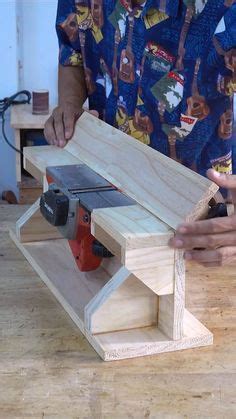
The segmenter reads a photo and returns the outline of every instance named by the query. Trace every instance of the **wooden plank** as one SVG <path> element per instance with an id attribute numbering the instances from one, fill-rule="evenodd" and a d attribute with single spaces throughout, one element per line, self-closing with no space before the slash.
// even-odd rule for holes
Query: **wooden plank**
<path id="1" fill-rule="evenodd" d="M 52 240 L 57 239 L 62 237 L 60 233 L 57 228 L 49 224 L 41 214 L 39 207 L 39 198 L 22 216 L 16 223 L 16 234 L 18 239 L 21 243 L 26 242 L 30 242 L 44 240 Z"/>
<path id="2" fill-rule="evenodd" d="M 12 106 L 11 113 L 11 125 L 13 128 L 20 129 L 44 129 L 45 122 L 46 122 L 49 117 L 51 112 L 52 112 L 52 107 L 50 110 L 48 115 L 36 115 L 32 114 L 32 105 L 30 104 L 22 104 L 24 105 L 20 105 Z"/>
<path id="3" fill-rule="evenodd" d="M 167 225 L 140 206 L 138 205 L 132 205 L 132 206 L 108 208 L 94 210 L 92 214 L 92 231 L 95 231 L 95 226 L 98 226 L 112 238 L 113 238 L 121 245 L 123 249 L 128 250 L 148 247 L 161 246 L 161 245 L 166 246 L 171 238 L 174 234 L 173 230 Z"/>
<path id="4" fill-rule="evenodd" d="M 35 179 L 31 177 L 23 175 L 21 180 L 22 181 L 18 183 L 19 195 L 19 204 L 33 204 L 41 195 L 43 190 L 42 187 L 39 182 Z"/>
<path id="5" fill-rule="evenodd" d="M 16 182 L 20 182 L 21 180 L 21 154 L 17 152 L 15 153 L 16 165 Z M 20 130 L 19 129 L 15 129 L 14 137 L 15 141 L 15 147 L 19 150 L 21 149 L 20 132 Z"/>
<path id="6" fill-rule="evenodd" d="M 31 172 L 32 165 L 39 172 L 44 176 L 46 172 L 46 167 L 51 166 L 55 166 L 71 164 L 78 164 L 82 163 L 79 158 L 72 155 L 64 149 L 54 146 L 35 146 L 31 147 L 24 147 L 24 167 L 29 173 L 33 175 Z M 39 175 L 38 173 L 37 179 Z"/>
<path id="7" fill-rule="evenodd" d="M 77 122 L 73 139 L 69 141 L 65 149 L 73 155 L 79 158 L 97 172 L 115 185 L 160 219 L 173 228 L 183 221 L 197 219 L 205 215 L 209 201 L 219 188 L 208 180 L 147 146 L 135 140 L 129 136 L 100 120 L 85 111 Z"/>
<path id="8" fill-rule="evenodd" d="M 175 253 L 175 264 L 174 287 L 174 291 L 173 295 L 164 295 L 160 297 L 159 302 L 159 308 L 158 327 L 169 337 L 174 340 L 178 340 L 183 338 L 183 321 L 185 302 L 185 264 L 183 256 L 183 251 L 178 251 L 178 249 Z"/>
<path id="9" fill-rule="evenodd" d="M 24 163 L 24 168 L 28 173 L 32 175 L 34 179 L 36 179 L 42 186 L 43 182 L 44 174 L 43 174 L 41 170 L 40 170 L 33 164 L 27 159 L 26 159 L 24 155 L 23 165 Z"/>

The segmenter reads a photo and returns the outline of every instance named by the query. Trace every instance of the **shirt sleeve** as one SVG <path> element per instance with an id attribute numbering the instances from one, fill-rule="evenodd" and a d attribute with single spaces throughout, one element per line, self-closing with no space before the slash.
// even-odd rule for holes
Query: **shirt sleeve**
<path id="1" fill-rule="evenodd" d="M 82 58 L 79 37 L 79 28 L 77 20 L 76 9 L 75 4 L 75 0 L 58 0 L 58 4 L 56 22 L 56 28 L 59 46 L 59 63 L 64 66 L 82 66 Z"/>

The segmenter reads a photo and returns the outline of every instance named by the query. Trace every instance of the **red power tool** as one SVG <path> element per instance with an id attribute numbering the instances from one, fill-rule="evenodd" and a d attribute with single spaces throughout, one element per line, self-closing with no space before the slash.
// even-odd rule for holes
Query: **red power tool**
<path id="1" fill-rule="evenodd" d="M 126 196 L 110 183 L 87 166 L 83 164 L 78 165 L 71 165 L 52 167 L 48 167 L 46 171 L 47 178 L 49 185 L 49 190 L 42 194 L 40 201 L 40 210 L 45 219 L 51 224 L 59 229 L 63 236 L 69 240 L 69 244 L 78 266 L 81 271 L 89 271 L 97 269 L 100 265 L 103 258 L 114 256 L 91 234 L 91 214 L 94 209 L 103 208 L 124 206 L 136 204 L 134 201 Z"/>

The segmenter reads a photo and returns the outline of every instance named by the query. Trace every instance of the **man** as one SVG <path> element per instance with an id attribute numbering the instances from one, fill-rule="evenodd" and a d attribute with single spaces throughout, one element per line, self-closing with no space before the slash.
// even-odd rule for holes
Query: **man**
<path id="1" fill-rule="evenodd" d="M 236 0 L 58 0 L 57 29 L 60 49 L 59 60 L 59 104 L 47 122 L 45 128 L 45 135 L 49 143 L 63 147 L 72 136 L 76 120 L 81 113 L 84 101 L 89 97 L 89 108 L 95 111 L 99 117 L 142 142 L 169 156 L 206 177 L 208 169 L 212 168 L 223 175 L 222 179 L 211 172 L 210 177 L 222 187 L 230 188 L 235 179 L 226 177 L 232 173 L 232 137 L 233 121 L 232 96 L 236 85 Z M 189 230 L 182 227 L 180 238 L 171 242 L 172 246 L 193 249 L 199 237 L 189 241 Z M 207 253 L 208 263 L 218 263 L 215 254 Z M 187 256 L 194 258 L 198 254 L 198 262 L 206 263 L 196 251 Z M 220 235 L 227 224 L 231 218 L 222 220 Z M 208 235 L 207 224 L 200 224 L 202 233 Z M 220 241 L 216 247 L 223 246 Z"/>

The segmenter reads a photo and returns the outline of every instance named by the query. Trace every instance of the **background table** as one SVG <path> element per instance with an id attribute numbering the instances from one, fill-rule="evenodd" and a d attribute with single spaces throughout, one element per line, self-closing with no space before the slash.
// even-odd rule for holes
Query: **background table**
<path id="1" fill-rule="evenodd" d="M 50 113 L 47 115 L 36 115 L 32 114 L 32 104 L 25 104 L 23 105 L 18 105 L 12 106 L 11 111 L 11 125 L 14 130 L 15 142 L 15 147 L 22 150 L 23 141 L 24 135 L 22 134 L 27 131 L 32 133 L 34 132 L 43 131 L 46 120 L 49 118 L 52 109 L 50 109 Z M 21 155 L 19 153 L 15 153 L 16 155 L 16 179 L 19 190 L 19 204 L 31 204 L 35 202 L 42 192 L 42 188 L 38 181 L 31 177 L 26 176 L 23 174 L 22 159 Z"/>
<path id="2" fill-rule="evenodd" d="M 88 343 L 10 239 L 7 230 L 26 209 L 26 206 L 0 205 L 0 360 L 0 418 L 67 419 L 101 419 L 149 418 L 153 419 L 196 418 L 218 418 L 233 419 L 236 415 L 236 267 L 230 267 L 207 270 L 196 266 L 194 273 L 187 281 L 187 288 L 191 290 L 191 298 L 187 296 L 187 306 L 214 334 L 214 345 L 209 347 L 109 363 L 104 363 Z"/>

